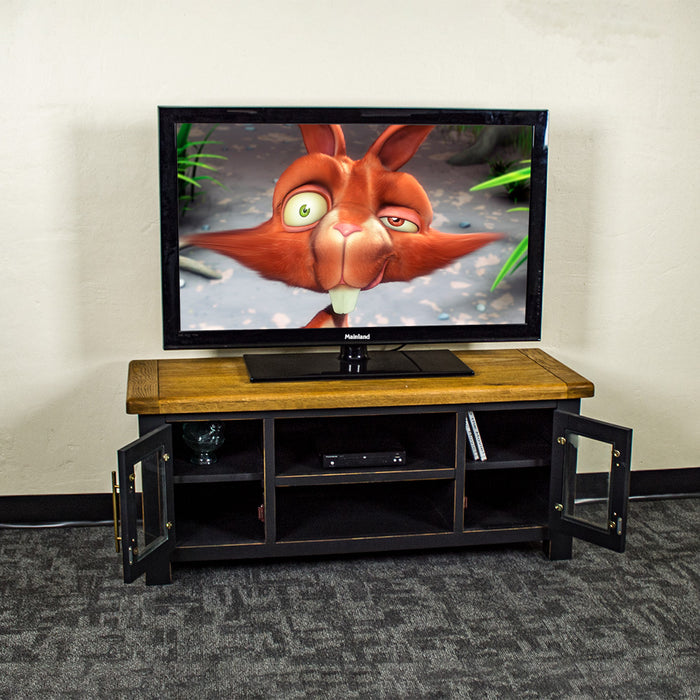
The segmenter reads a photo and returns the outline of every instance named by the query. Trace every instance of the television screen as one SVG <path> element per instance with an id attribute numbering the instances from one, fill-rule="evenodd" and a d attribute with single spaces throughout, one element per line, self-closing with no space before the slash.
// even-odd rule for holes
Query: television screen
<path id="1" fill-rule="evenodd" d="M 165 347 L 271 347 L 328 345 L 455 342 L 538 338 L 540 326 L 547 146 L 547 112 L 541 111 L 488 110 L 159 108 Z"/>

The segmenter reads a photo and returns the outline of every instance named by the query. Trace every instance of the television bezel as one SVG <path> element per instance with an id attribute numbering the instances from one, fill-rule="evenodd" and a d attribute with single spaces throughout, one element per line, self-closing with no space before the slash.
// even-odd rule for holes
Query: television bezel
<path id="1" fill-rule="evenodd" d="M 548 110 L 493 109 L 304 107 L 182 107 L 160 106 L 158 113 L 161 235 L 161 266 L 163 345 L 165 350 L 202 349 L 242 349 L 357 345 L 347 334 L 364 335 L 362 343 L 368 345 L 449 345 L 479 342 L 540 341 L 541 333 L 548 151 Z M 181 328 L 176 128 L 184 122 L 213 124 L 222 123 L 266 124 L 311 123 L 426 124 L 445 125 L 454 124 L 524 126 L 533 126 L 531 165 L 525 319 L 519 324 L 488 324 L 437 326 L 360 326 L 348 328 L 290 328 L 195 330 Z"/>

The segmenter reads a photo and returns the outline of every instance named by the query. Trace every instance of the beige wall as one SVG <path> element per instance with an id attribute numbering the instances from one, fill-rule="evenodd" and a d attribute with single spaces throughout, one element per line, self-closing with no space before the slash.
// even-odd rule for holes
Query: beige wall
<path id="1" fill-rule="evenodd" d="M 432 0 L 310 0 L 98 2 L 91 0 L 4 0 L 0 6 L 2 94 L 1 223 L 3 266 L 0 276 L 0 494 L 107 492 L 116 448 L 136 437 L 136 419 L 123 413 L 126 369 L 129 359 L 161 356 L 156 131 L 156 104 L 454 106 L 545 108 L 551 109 L 549 198 L 543 339 L 540 345 L 597 383 L 597 397 L 584 402 L 584 413 L 635 428 L 634 469 L 700 466 L 699 445 L 700 158 L 700 4 L 695 0 Z"/>

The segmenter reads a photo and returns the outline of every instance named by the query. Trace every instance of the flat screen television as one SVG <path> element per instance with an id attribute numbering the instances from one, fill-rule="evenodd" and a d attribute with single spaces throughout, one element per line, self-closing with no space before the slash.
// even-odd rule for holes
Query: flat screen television
<path id="1" fill-rule="evenodd" d="M 252 381 L 320 378 L 468 374 L 472 372 L 449 351 L 435 346 L 472 342 L 537 340 L 540 336 L 544 246 L 548 112 L 543 110 L 451 109 L 159 107 L 159 144 L 164 348 L 242 348 Z M 429 349 L 403 350 L 403 346 L 430 345 Z M 325 346 L 334 346 L 333 352 L 317 352 Z"/>

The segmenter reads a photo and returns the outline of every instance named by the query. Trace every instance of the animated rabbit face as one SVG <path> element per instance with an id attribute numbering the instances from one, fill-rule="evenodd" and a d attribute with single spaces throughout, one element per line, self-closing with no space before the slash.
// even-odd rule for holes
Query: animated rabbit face
<path id="1" fill-rule="evenodd" d="M 297 159 L 281 175 L 274 190 L 272 218 L 255 228 L 200 234 L 190 237 L 186 242 L 228 255 L 267 278 L 330 295 L 331 305 L 308 325 L 347 325 L 346 315 L 354 310 L 359 294 L 383 282 L 406 281 L 432 272 L 500 237 L 492 233 L 448 234 L 430 228 L 433 212 L 426 192 L 412 175 L 397 171 L 412 157 L 433 127 L 420 125 L 393 125 L 384 131 L 359 161 L 347 157 L 343 132 L 339 125 L 300 125 L 308 154 Z"/>

